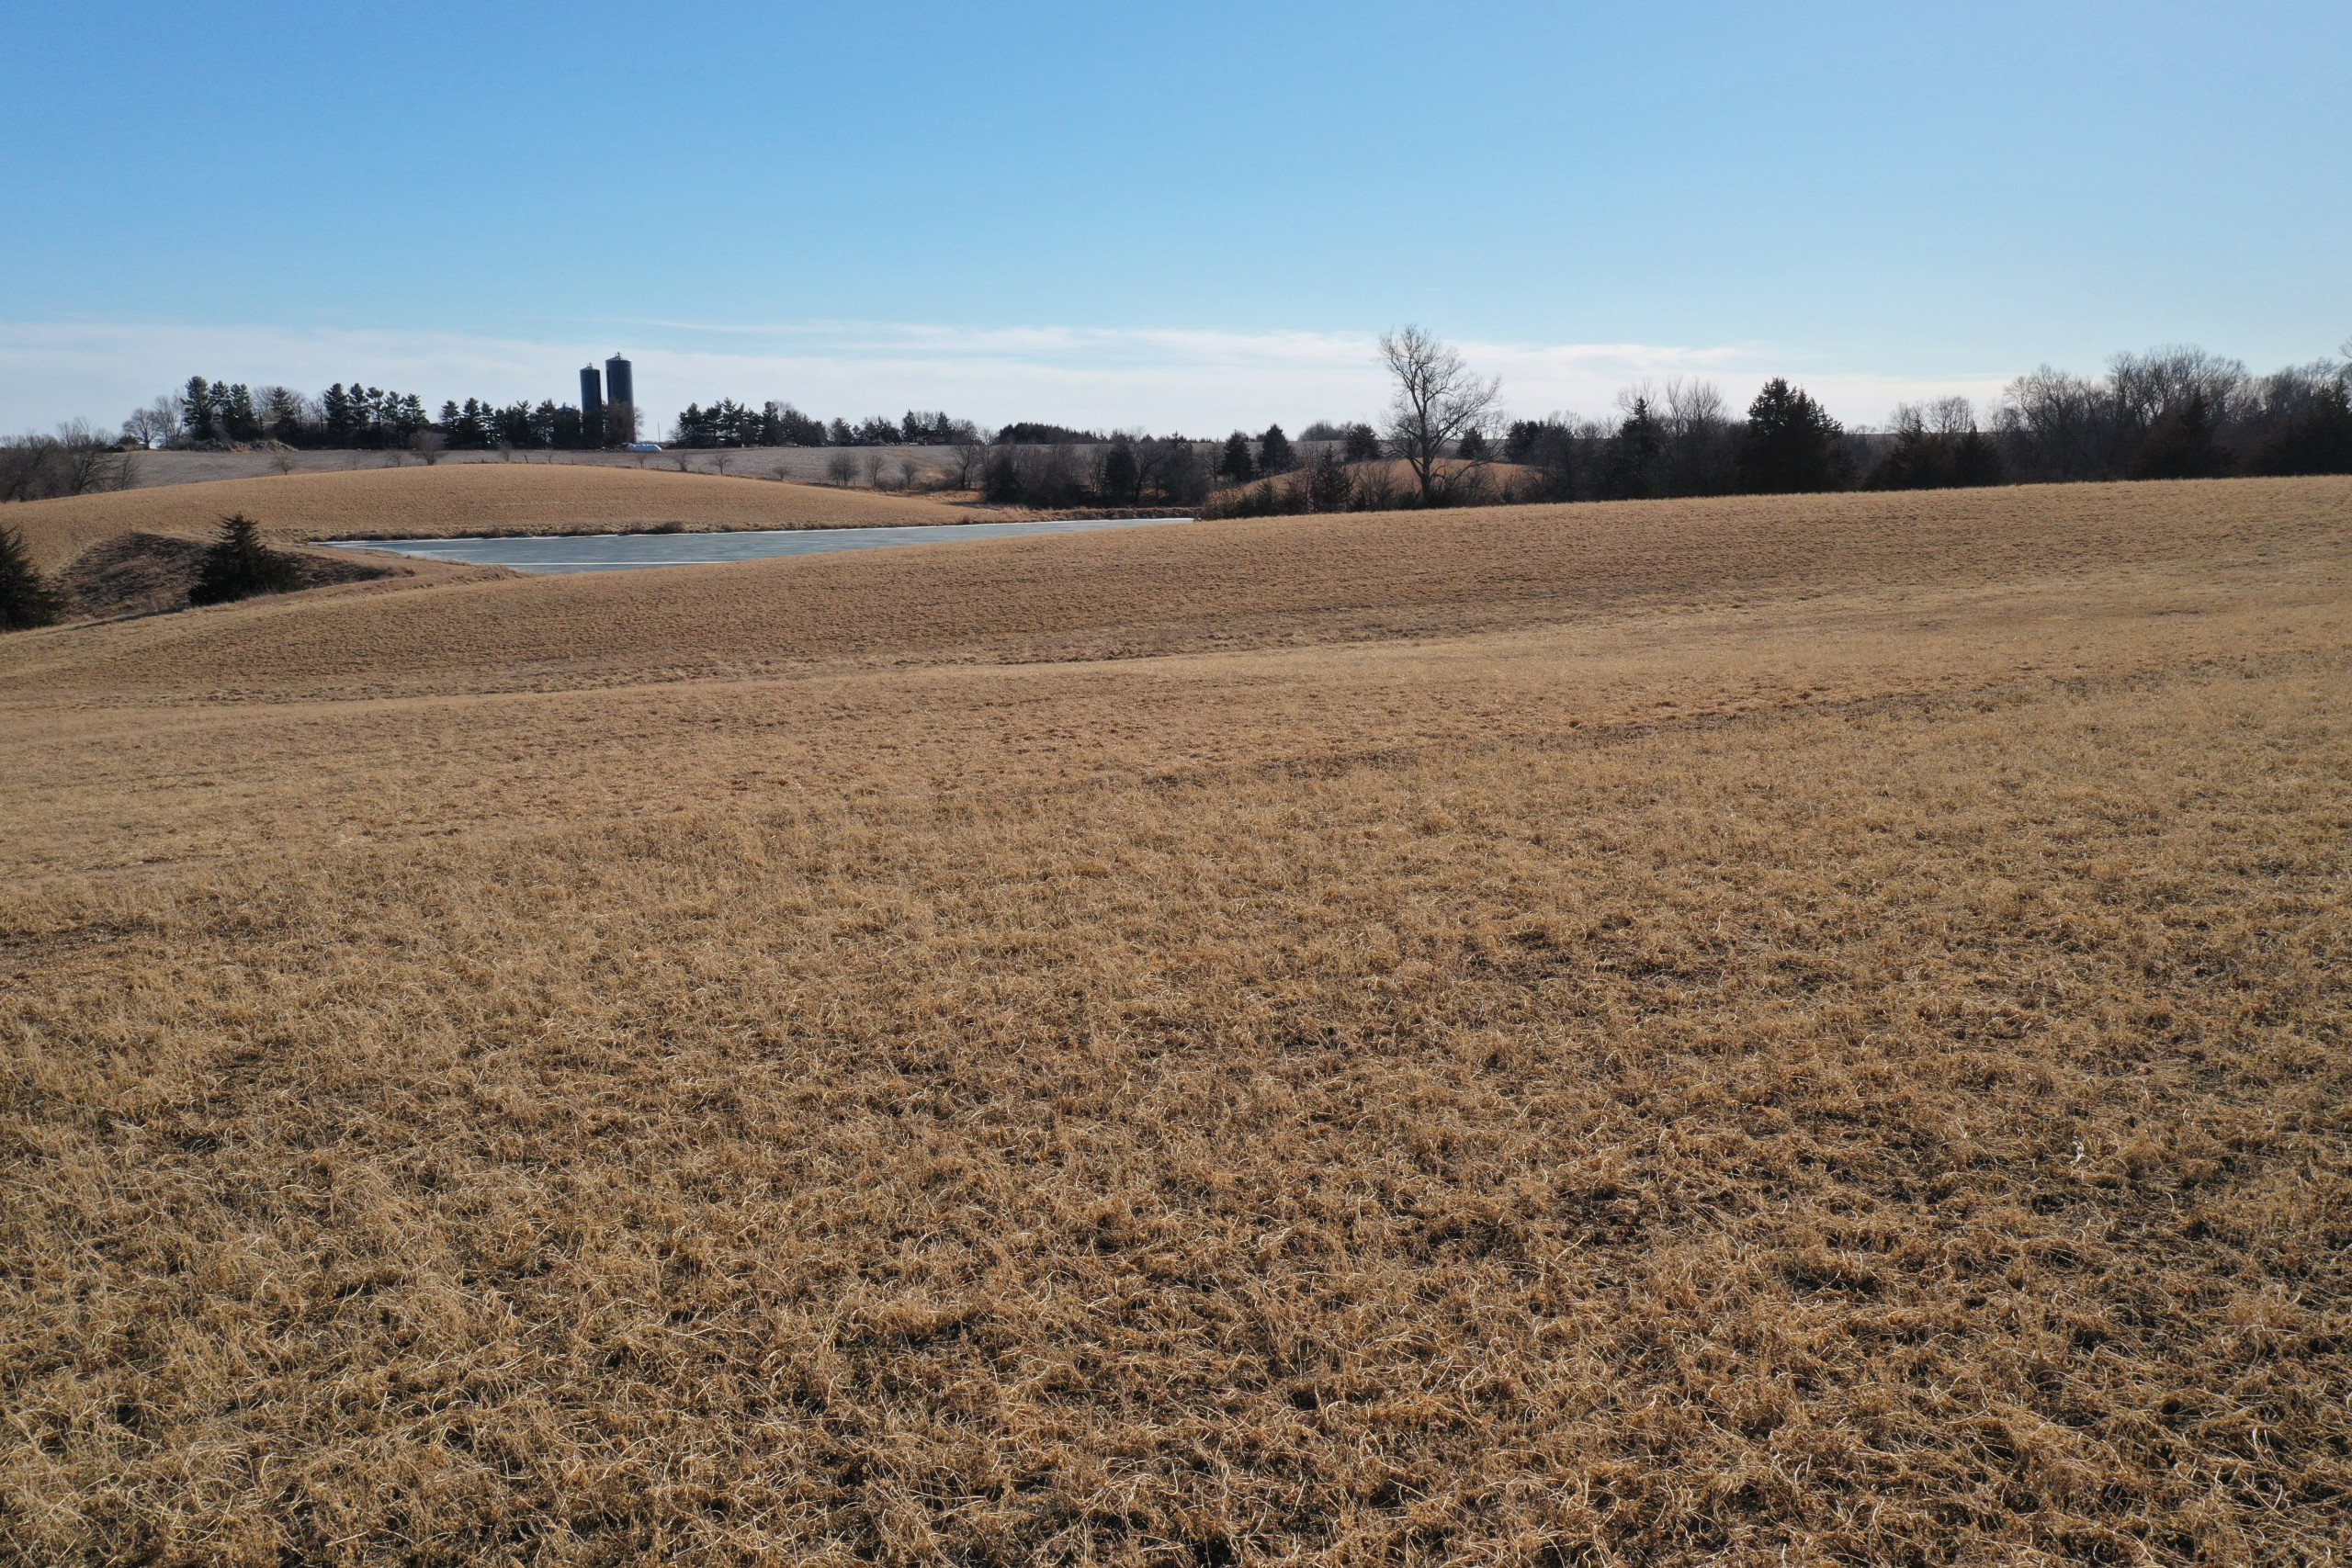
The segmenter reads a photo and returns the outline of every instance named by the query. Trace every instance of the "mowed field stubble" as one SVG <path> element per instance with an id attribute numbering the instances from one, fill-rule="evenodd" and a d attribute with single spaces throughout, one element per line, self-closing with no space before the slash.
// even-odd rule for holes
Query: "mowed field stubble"
<path id="1" fill-rule="evenodd" d="M 406 584 L 16 636 L 1 643 L 0 1551 L 37 1562 L 1258 1563 L 2312 1562 L 2344 1551 L 2352 1481 L 2352 1079 L 2343 984 L 2352 942 L 2352 480 L 2313 479 L 1237 522 L 586 579 Z"/>

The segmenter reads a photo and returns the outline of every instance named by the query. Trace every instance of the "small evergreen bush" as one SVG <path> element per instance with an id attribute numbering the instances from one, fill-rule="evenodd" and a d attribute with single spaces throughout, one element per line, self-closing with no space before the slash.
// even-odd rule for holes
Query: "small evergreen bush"
<path id="1" fill-rule="evenodd" d="M 284 592 L 305 587 L 308 579 L 297 560 L 263 545 L 256 524 L 239 513 L 220 518 L 220 534 L 204 554 L 198 581 L 190 592 L 190 603 L 198 605 L 228 602 L 262 594 Z"/>

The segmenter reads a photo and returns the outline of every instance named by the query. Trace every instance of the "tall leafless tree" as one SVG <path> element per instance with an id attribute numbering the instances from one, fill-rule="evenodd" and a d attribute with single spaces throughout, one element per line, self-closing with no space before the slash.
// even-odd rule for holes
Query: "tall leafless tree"
<path id="1" fill-rule="evenodd" d="M 1448 448 L 1471 430 L 1484 431 L 1498 411 L 1500 389 L 1498 378 L 1477 377 L 1454 350 L 1420 327 L 1408 325 L 1380 337 L 1380 355 L 1396 385 L 1387 418 L 1389 438 L 1411 468 L 1425 503 L 1437 498 L 1445 479 L 1440 465 Z"/>
<path id="2" fill-rule="evenodd" d="M 972 430 L 950 447 L 955 490 L 967 491 L 977 488 L 981 473 L 989 455 L 989 444 L 985 432 Z"/>
<path id="3" fill-rule="evenodd" d="M 180 420 L 174 400 L 166 396 L 157 398 L 150 404 L 136 410 L 124 421 L 122 431 L 125 437 L 151 449 L 167 446 L 179 431 Z"/>

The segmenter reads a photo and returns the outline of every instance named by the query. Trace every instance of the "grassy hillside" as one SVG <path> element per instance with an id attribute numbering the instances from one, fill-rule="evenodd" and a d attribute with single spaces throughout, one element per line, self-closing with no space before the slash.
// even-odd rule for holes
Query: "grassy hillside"
<path id="1" fill-rule="evenodd" d="M 2338 479 L 1213 525 L 641 575 L 359 592 L 0 640 L 0 749 L 14 829 L 0 845 L 0 1549 L 30 1561 L 1169 1562 L 2303 1562 L 2340 1548 L 2352 1471 L 2352 1078 L 2341 977 L 2352 957 L 2352 484 Z"/>
<path id="2" fill-rule="evenodd" d="M 567 466 L 674 471 L 682 462 L 690 472 L 788 479 L 808 483 L 830 483 L 830 465 L 844 449 L 833 447 L 784 447 L 704 449 L 673 447 L 657 455 L 533 449 L 510 457 L 494 450 L 450 448 L 439 455 L 439 466 Z M 300 472 L 340 472 L 417 462 L 406 450 L 300 449 L 288 451 L 220 452 L 176 450 L 135 453 L 132 457 L 132 484 L 147 487 L 274 476 L 283 461 Z M 865 484 L 864 465 L 868 457 L 881 459 L 887 483 L 899 483 L 903 461 L 912 459 L 927 486 L 952 478 L 952 453 L 938 445 L 856 447 L 847 451 L 859 468 L 854 483 Z M 1089 455 L 1096 448 L 1081 445 L 1079 452 Z"/>
<path id="3" fill-rule="evenodd" d="M 2215 570 L 2343 570 L 2352 480 L 2331 479 L 1611 504 L 1238 521 L 707 569 L 488 582 L 428 597 L 384 595 L 361 607 L 290 602 L 249 611 L 0 644 L 0 678 L 56 666 L 74 683 L 321 694 L 614 682 L 788 668 L 826 658 L 1041 660 L 1458 633 L 1552 624 L 1598 615 L 1889 590 L 1961 589 L 2151 569 L 2191 582 Z"/>
<path id="4" fill-rule="evenodd" d="M 54 570 L 91 545 L 130 532 L 193 536 L 208 533 L 221 514 L 243 511 L 280 541 L 360 537 L 434 537 L 465 534 L 623 531 L 673 524 L 695 529 L 783 528 L 964 521 L 970 514 L 925 499 L 758 479 L 581 465 L 452 464 L 436 467 L 294 474 L 159 487 L 18 504 L 0 512 L 0 521 L 22 532 L 38 565 Z"/>

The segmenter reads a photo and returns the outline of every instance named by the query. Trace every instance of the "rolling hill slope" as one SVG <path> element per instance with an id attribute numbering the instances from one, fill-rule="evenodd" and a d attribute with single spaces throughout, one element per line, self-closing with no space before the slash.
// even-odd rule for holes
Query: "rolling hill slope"
<path id="1" fill-rule="evenodd" d="M 0 521 L 21 531 L 39 567 L 55 570 L 91 545 L 132 531 L 189 537 L 206 534 L 224 513 L 243 512 L 283 542 L 357 537 L 427 537 L 493 533 L 628 531 L 675 525 L 694 529 L 786 528 L 959 522 L 970 514 L 926 499 L 777 481 L 583 465 L 447 464 L 437 466 L 235 479 L 21 503 L 0 512 Z"/>
<path id="2" fill-rule="evenodd" d="M 42 1562 L 1509 1563 L 2304 1562 L 2341 1556 L 2352 1465 L 2352 480 L 2151 485 L 1222 524 L 696 570 L 333 592 L 0 639 L 0 1556 Z"/>

